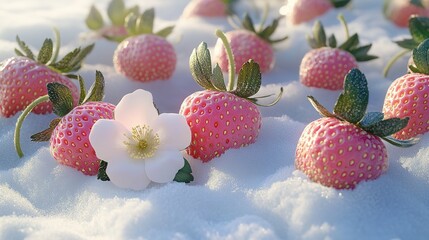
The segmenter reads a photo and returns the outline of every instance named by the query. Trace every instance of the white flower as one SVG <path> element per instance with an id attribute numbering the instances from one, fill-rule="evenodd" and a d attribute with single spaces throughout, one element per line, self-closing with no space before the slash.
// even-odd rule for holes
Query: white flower
<path id="1" fill-rule="evenodd" d="M 147 91 L 140 89 L 123 97 L 116 107 L 114 113 L 114 119 L 100 119 L 94 124 L 89 136 L 89 139 L 95 151 L 98 158 L 108 162 L 106 172 L 112 183 L 120 187 L 136 190 L 140 190 L 146 188 L 150 182 L 165 183 L 170 182 L 174 179 L 176 174 L 184 165 L 184 160 L 181 151 L 189 145 L 191 140 L 191 132 L 184 116 L 173 113 L 166 113 L 158 115 L 158 110 L 154 107 L 152 94 Z"/>

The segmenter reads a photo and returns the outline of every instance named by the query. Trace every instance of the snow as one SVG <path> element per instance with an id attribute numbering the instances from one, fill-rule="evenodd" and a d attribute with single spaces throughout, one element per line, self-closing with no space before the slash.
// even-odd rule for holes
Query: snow
<path id="1" fill-rule="evenodd" d="M 10 118 L 0 118 L 0 239 L 426 239 L 429 234 L 429 139 L 424 135 L 420 143 L 404 150 L 388 145 L 390 165 L 388 171 L 377 180 L 361 183 L 353 190 L 336 190 L 310 182 L 304 174 L 294 168 L 295 147 L 302 131 L 307 124 L 319 117 L 306 99 L 306 95 L 313 95 L 330 110 L 340 92 L 303 87 L 298 81 L 299 61 L 310 48 L 305 44 L 305 35 L 311 31 L 312 21 L 295 27 L 282 22 L 277 35 L 289 34 L 289 40 L 276 46 L 276 65 L 272 72 L 263 75 L 263 86 L 259 94 L 277 93 L 282 86 L 285 91 L 281 101 L 275 106 L 261 109 L 263 116 L 263 125 L 257 142 L 247 147 L 230 151 L 206 164 L 188 157 L 196 181 L 189 183 L 152 184 L 147 190 L 135 191 L 121 189 L 108 182 L 103 182 L 56 163 L 50 154 L 48 143 L 33 143 L 28 139 L 31 134 L 44 128 L 53 117 L 30 114 L 22 129 L 23 158 L 18 158 L 13 147 L 13 132 L 17 116 Z M 176 23 L 177 27 L 169 40 L 174 44 L 179 59 L 176 71 L 171 80 L 148 83 L 132 82 L 113 70 L 112 57 L 116 44 L 105 40 L 97 40 L 95 48 L 79 73 L 89 82 L 95 78 L 95 70 L 100 70 L 106 78 L 106 101 L 116 104 L 122 96 L 139 88 L 151 91 L 157 106 L 161 112 L 177 112 L 184 98 L 200 88 L 191 78 L 188 65 L 188 58 L 193 48 L 203 40 L 212 48 L 216 40 L 215 29 L 229 30 L 230 26 L 225 19 L 180 19 L 180 13 L 188 1 L 183 0 L 133 1 L 127 1 L 127 7 L 137 2 L 142 9 L 154 6 L 157 12 L 156 29 Z M 52 27 L 57 27 L 62 35 L 63 52 L 90 42 L 84 20 L 92 1 L 83 0 L 69 1 L 2 1 L 0 20 L 0 59 L 5 59 L 14 55 L 15 38 L 17 34 L 33 48 L 38 48 L 46 37 L 52 36 Z M 336 18 L 341 11 L 349 23 L 350 31 L 361 33 L 361 43 L 373 43 L 371 54 L 379 55 L 379 59 L 359 65 L 369 81 L 370 95 L 369 111 L 381 111 L 386 90 L 391 82 L 405 72 L 407 57 L 395 64 L 387 78 L 382 77 L 382 69 L 390 58 L 400 50 L 392 41 L 408 36 L 407 30 L 397 28 L 381 16 L 382 1 L 355 0 L 352 5 L 344 9 L 331 11 L 319 18 L 325 26 L 328 33 L 336 33 L 339 42 L 344 40 L 343 29 Z M 243 1 L 239 6 L 241 10 L 264 5 L 262 1 Z M 96 0 L 95 5 L 104 12 L 109 0 Z M 270 0 L 273 14 L 283 3 L 279 0 Z"/>

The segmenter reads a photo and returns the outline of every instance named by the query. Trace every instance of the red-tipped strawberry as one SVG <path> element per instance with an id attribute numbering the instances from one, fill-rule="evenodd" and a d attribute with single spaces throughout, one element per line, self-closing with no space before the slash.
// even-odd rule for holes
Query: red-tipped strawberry
<path id="1" fill-rule="evenodd" d="M 313 181 L 329 187 L 333 187 L 337 189 L 353 189 L 359 182 L 376 179 L 388 169 L 388 158 L 387 151 L 382 139 L 397 146 L 406 147 L 416 143 L 416 140 L 400 141 L 389 136 L 399 131 L 407 125 L 409 118 L 393 118 L 385 119 L 382 113 L 376 112 L 366 112 L 369 95 L 366 78 L 358 69 L 352 69 L 345 77 L 344 91 L 339 97 L 334 107 L 334 113 L 330 112 L 316 101 L 313 97 L 309 97 L 310 102 L 323 117 L 310 123 L 304 130 L 297 144 L 295 164 L 296 168 L 302 171 Z"/>
<path id="2" fill-rule="evenodd" d="M 52 155 L 59 163 L 76 169 L 86 175 L 97 175 L 100 164 L 100 160 L 96 156 L 95 152 L 89 141 L 89 134 L 94 123 L 99 119 L 112 119 L 115 106 L 109 103 L 101 102 L 104 95 L 104 79 L 102 74 L 97 71 L 96 76 L 96 80 L 89 92 L 85 95 L 84 84 L 80 79 L 81 93 L 78 106 L 74 106 L 71 91 L 66 86 L 59 83 L 50 83 L 47 85 L 48 91 L 48 95 L 40 97 L 27 107 L 18 119 L 15 131 L 15 146 L 18 154 L 21 158 L 23 155 L 20 145 L 20 128 L 25 118 L 34 107 L 41 102 L 47 100 L 53 103 L 54 111 L 59 117 L 53 120 L 47 129 L 31 136 L 32 141 L 50 141 L 50 150 Z"/>
<path id="3" fill-rule="evenodd" d="M 114 52 L 113 61 L 116 71 L 133 80 L 144 82 L 156 80 L 165 80 L 170 79 L 176 67 L 177 58 L 174 46 L 165 39 L 173 30 L 172 26 L 167 27 L 155 33 L 153 30 L 154 26 L 155 10 L 152 8 L 147 10 L 140 15 L 133 14 L 129 14 L 126 20 L 127 29 L 130 36 L 120 43 Z"/>
<path id="4" fill-rule="evenodd" d="M 410 17 L 414 15 L 419 16 L 424 16 L 429 17 L 429 3 L 421 0 L 385 0 L 384 2 L 383 13 L 386 19 L 390 21 L 398 27 L 404 28 L 408 26 L 408 21 Z"/>
<path id="5" fill-rule="evenodd" d="M 261 74 L 269 71 L 273 68 L 275 61 L 274 51 L 271 45 L 285 40 L 289 37 L 286 36 L 279 39 L 272 39 L 271 37 L 277 28 L 279 23 L 280 18 L 274 19 L 271 25 L 264 27 L 262 22 L 260 29 L 256 29 L 252 20 L 246 13 L 241 24 L 242 29 L 230 31 L 225 34 L 229 41 L 231 46 L 232 52 L 234 55 L 236 68 L 235 70 L 238 74 L 240 67 L 250 59 L 252 59 L 259 64 Z M 218 40 L 214 48 L 214 61 L 218 63 L 223 72 L 228 72 L 228 55 L 224 48 L 221 40 Z"/>
<path id="6" fill-rule="evenodd" d="M 334 8 L 341 8 L 346 6 L 352 0 L 287 0 L 285 5 L 280 9 L 281 14 L 286 15 L 288 21 L 294 25 L 297 25 L 314 19 L 325 14 L 325 13 Z"/>
<path id="7" fill-rule="evenodd" d="M 126 7 L 123 0 L 111 0 L 107 8 L 107 13 L 110 23 L 106 24 L 103 19 L 102 15 L 98 9 L 93 5 L 92 5 L 88 14 L 85 20 L 87 27 L 91 30 L 96 32 L 98 36 L 103 37 L 111 41 L 120 42 L 126 38 L 128 34 L 125 24 L 126 17 L 131 13 L 139 13 L 139 8 L 137 4 L 129 8 Z"/>
<path id="8" fill-rule="evenodd" d="M 409 117 L 409 124 L 403 129 L 394 135 L 395 138 L 402 139 L 409 139 L 425 133 L 429 131 L 429 116 L 428 112 L 429 102 L 429 63 L 427 56 L 429 49 L 429 39 L 425 39 L 418 47 L 413 50 L 414 65 L 410 65 L 411 73 L 406 74 L 396 79 L 389 88 L 386 94 L 383 107 L 383 112 L 386 117 Z"/>
<path id="9" fill-rule="evenodd" d="M 193 0 L 188 3 L 183 12 L 182 16 L 186 18 L 197 17 L 224 17 L 232 13 L 232 6 L 235 0 Z"/>
<path id="10" fill-rule="evenodd" d="M 55 45 L 51 39 L 46 39 L 36 57 L 32 51 L 26 44 L 17 37 L 17 41 L 20 49 L 14 49 L 18 56 L 7 59 L 0 63 L 0 116 L 7 117 L 14 116 L 17 112 L 21 111 L 33 101 L 40 96 L 47 95 L 46 84 L 53 82 L 57 82 L 65 85 L 71 89 L 72 95 L 76 104 L 78 97 L 78 90 L 76 86 L 65 74 L 76 71 L 80 68 L 83 60 L 92 49 L 93 45 L 83 48 L 77 48 L 66 55 L 59 61 L 56 60 L 58 56 L 59 46 L 59 35 L 56 30 L 56 40 Z M 32 111 L 37 114 L 44 114 L 52 112 L 52 104 L 48 102 L 43 102 Z"/>
<path id="11" fill-rule="evenodd" d="M 336 36 L 332 35 L 327 38 L 323 25 L 318 21 L 314 24 L 313 32 L 314 36 L 307 36 L 307 39 L 310 45 L 313 49 L 304 55 L 300 65 L 300 82 L 306 86 L 311 87 L 322 88 L 332 90 L 338 90 L 343 89 L 344 77 L 351 69 L 358 67 L 358 62 L 371 60 L 378 57 L 367 54 L 371 47 L 371 44 L 359 46 L 359 37 L 356 33 L 349 37 L 348 29 L 343 17 L 340 15 L 339 19 L 344 25 L 346 30 L 347 40 L 342 44 L 337 46 Z"/>
<path id="12" fill-rule="evenodd" d="M 236 85 L 235 82 L 235 72 L 230 70 L 228 87 L 225 85 L 223 74 L 218 64 L 212 70 L 211 57 L 207 45 L 203 41 L 192 53 L 190 60 L 190 67 L 192 75 L 195 81 L 206 90 L 193 93 L 184 100 L 181 106 L 180 111 L 186 118 L 192 133 L 192 140 L 190 145 L 187 150 L 188 154 L 205 162 L 221 155 L 227 150 L 231 148 L 239 148 L 255 142 L 258 136 L 261 125 L 261 116 L 258 108 L 256 104 L 256 98 L 251 97 L 258 92 L 261 84 L 261 75 L 258 64 L 252 60 L 247 61 L 240 70 Z M 233 57 L 228 41 L 223 33 L 218 29 L 217 34 L 223 42 L 226 48 L 229 53 L 230 69 L 235 69 Z M 276 100 L 271 105 L 276 103 L 280 99 L 281 93 Z"/>
<path id="13" fill-rule="evenodd" d="M 392 66 L 398 59 L 407 54 L 412 52 L 412 50 L 418 46 L 422 42 L 429 37 L 429 18 L 425 17 L 413 16 L 408 19 L 408 27 L 411 37 L 412 38 L 408 38 L 401 40 L 395 42 L 398 46 L 404 49 L 404 50 L 395 55 L 387 64 L 383 72 L 384 76 L 386 77 L 389 71 Z M 408 65 L 413 64 L 413 60 L 411 56 Z"/>

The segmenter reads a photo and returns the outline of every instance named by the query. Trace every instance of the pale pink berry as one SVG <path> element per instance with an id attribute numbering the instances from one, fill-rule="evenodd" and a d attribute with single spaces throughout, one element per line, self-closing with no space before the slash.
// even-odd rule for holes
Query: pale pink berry
<path id="1" fill-rule="evenodd" d="M 400 131 L 393 135 L 395 138 L 403 140 L 412 138 L 429 131 L 429 116 L 428 112 L 429 104 L 429 76 L 424 74 L 410 73 L 412 74 L 407 74 L 398 78 L 392 83 L 387 91 L 383 107 L 383 113 L 385 114 L 385 118 L 400 117 L 400 118 L 409 117 L 409 122 L 407 126 Z"/>
<path id="2" fill-rule="evenodd" d="M 184 10 L 182 16 L 186 18 L 194 17 L 198 16 L 199 17 L 224 17 L 227 15 L 228 11 L 228 7 L 226 3 L 222 0 L 191 0 L 187 5 Z"/>
<path id="3" fill-rule="evenodd" d="M 171 43 L 168 42 L 165 38 L 152 34 L 145 34 L 143 35 L 133 36 L 126 39 L 120 43 L 114 53 L 113 60 L 114 66 L 117 72 L 118 72 L 133 80 L 144 82 L 156 80 L 165 80 L 170 79 L 174 72 L 175 71 L 177 59 L 175 50 Z"/>
<path id="4" fill-rule="evenodd" d="M 221 155 L 227 150 L 233 148 L 239 148 L 255 142 L 259 134 L 261 123 L 261 116 L 258 107 L 248 100 L 239 97 L 231 93 L 208 90 L 193 93 L 184 100 L 180 109 L 180 114 L 184 115 L 192 132 L 192 140 L 190 145 L 187 149 L 187 153 L 193 157 L 206 162 Z"/>
<path id="5" fill-rule="evenodd" d="M 427 9 L 427 6 L 423 7 L 420 7 L 413 4 L 408 0 L 391 0 L 385 1 L 384 12 L 384 16 L 394 24 L 399 27 L 404 28 L 408 27 L 408 21 L 411 16 L 415 15 L 420 16 L 429 17 L 429 9 Z"/>
<path id="6" fill-rule="evenodd" d="M 275 63 L 275 58 L 273 49 L 270 43 L 259 37 L 255 33 L 245 30 L 235 30 L 228 32 L 225 34 L 230 43 L 234 58 L 236 66 L 236 72 L 238 72 L 242 65 L 250 59 L 252 59 L 259 64 L 261 73 L 269 72 L 273 67 Z M 213 53 L 214 62 L 218 63 L 223 72 L 228 72 L 228 58 L 225 50 L 223 46 L 222 42 L 219 38 L 214 48 L 214 55 Z"/>
<path id="7" fill-rule="evenodd" d="M 345 76 L 351 69 L 359 67 L 358 66 L 357 62 L 352 54 L 344 50 L 327 47 L 323 47 L 321 48 L 313 49 L 306 53 L 302 60 L 299 71 L 300 81 L 304 86 L 322 88 L 332 90 L 338 90 L 343 89 Z"/>
<path id="8" fill-rule="evenodd" d="M 50 140 L 50 150 L 52 155 L 59 163 L 76 169 L 86 175 L 96 175 L 98 172 L 100 161 L 97 157 L 93 148 L 89 140 L 89 134 L 95 122 L 100 119 L 113 119 L 114 111 L 115 106 L 109 103 L 103 102 L 88 102 L 84 104 L 76 107 L 73 110 L 63 117 L 52 133 Z"/>
<path id="9" fill-rule="evenodd" d="M 332 1 L 326 0 L 287 0 L 287 4 L 283 7 L 281 12 L 287 17 L 288 21 L 294 25 L 297 25 L 301 23 L 309 21 L 323 15 L 334 7 L 331 2 Z"/>
<path id="10" fill-rule="evenodd" d="M 353 124 L 330 117 L 324 117 L 310 123 L 304 130 L 298 142 L 295 162 L 296 168 L 304 172 L 312 181 L 320 183 L 325 186 L 332 187 L 339 189 L 353 189 L 359 182 L 378 178 L 383 173 L 388 170 L 388 160 L 387 151 L 383 143 L 380 138 L 367 132 Z"/>
<path id="11" fill-rule="evenodd" d="M 66 86 L 70 89 L 76 104 L 79 97 L 77 87 L 70 79 L 46 66 L 26 57 L 14 57 L 7 59 L 0 64 L 0 116 L 7 117 L 12 117 L 18 112 L 23 110 L 32 102 L 36 99 L 47 94 L 47 89 L 46 85 L 49 83 L 56 82 L 60 83 Z M 36 106 L 32 112 L 38 114 L 43 114 L 52 113 L 52 102 L 43 102 Z"/>

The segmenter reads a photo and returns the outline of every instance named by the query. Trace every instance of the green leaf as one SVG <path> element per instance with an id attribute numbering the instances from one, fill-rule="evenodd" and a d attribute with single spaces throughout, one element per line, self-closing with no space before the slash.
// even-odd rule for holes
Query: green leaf
<path id="1" fill-rule="evenodd" d="M 321 104 L 312 96 L 307 96 L 308 99 L 312 105 L 316 110 L 322 117 L 330 117 L 339 118 L 338 116 L 332 113 L 328 110 Z"/>
<path id="2" fill-rule="evenodd" d="M 100 165 L 98 170 L 97 179 L 103 181 L 110 181 L 110 179 L 107 174 L 106 171 L 108 164 L 108 163 L 102 160 L 100 160 Z"/>
<path id="3" fill-rule="evenodd" d="M 154 8 L 151 8 L 146 10 L 138 17 L 136 27 L 138 34 L 152 34 L 153 32 L 154 26 L 155 12 Z"/>
<path id="4" fill-rule="evenodd" d="M 84 102 L 86 95 L 86 91 L 84 82 L 83 78 L 79 75 L 78 77 L 77 75 L 77 79 L 79 83 L 80 90 L 79 105 L 80 105 Z"/>
<path id="5" fill-rule="evenodd" d="M 256 29 L 255 29 L 253 21 L 249 15 L 250 14 L 246 13 L 245 14 L 243 18 L 242 24 L 243 28 L 252 32 L 255 32 L 256 34 Z"/>
<path id="6" fill-rule="evenodd" d="M 46 129 L 38 133 L 34 134 L 30 136 L 31 141 L 38 142 L 40 142 L 49 141 L 51 137 L 52 133 L 61 120 L 61 118 L 54 118 L 50 123 L 49 128 Z"/>
<path id="7" fill-rule="evenodd" d="M 194 180 L 194 178 L 192 174 L 192 170 L 190 165 L 188 161 L 185 158 L 184 160 L 185 162 L 184 167 L 179 170 L 176 175 L 173 181 L 180 182 L 189 183 Z"/>
<path id="8" fill-rule="evenodd" d="M 213 73 L 211 77 L 211 82 L 212 84 L 217 90 L 222 91 L 227 91 L 224 78 L 223 73 L 221 69 L 217 63 L 213 69 Z"/>
<path id="9" fill-rule="evenodd" d="M 337 48 L 347 51 L 351 51 L 349 50 L 353 49 L 359 45 L 359 38 L 357 34 L 355 33 L 349 38 L 341 45 Z"/>
<path id="10" fill-rule="evenodd" d="M 359 127 L 360 125 L 363 129 L 364 128 L 368 127 L 374 124 L 383 120 L 384 116 L 384 114 L 380 112 L 370 112 L 366 113 L 362 120 L 359 123 Z"/>
<path id="11" fill-rule="evenodd" d="M 97 30 L 101 29 L 104 25 L 104 23 L 103 18 L 99 10 L 93 5 L 92 5 L 88 14 L 85 20 L 86 25 L 89 29 L 93 30 Z"/>
<path id="12" fill-rule="evenodd" d="M 28 57 L 27 58 L 34 60 L 35 58 L 33 53 L 26 43 L 23 41 L 17 36 L 16 35 L 16 40 L 20 49 L 24 52 L 22 53 L 17 49 L 14 51 L 21 53 L 17 55 Z"/>
<path id="13" fill-rule="evenodd" d="M 173 31 L 175 26 L 170 26 L 166 27 L 156 32 L 155 35 L 165 38 L 169 36 Z"/>
<path id="14" fill-rule="evenodd" d="M 206 43 L 202 42 L 197 48 L 192 51 L 189 62 L 191 74 L 195 81 L 201 86 L 206 89 L 211 90 L 215 90 L 215 88 L 211 82 L 212 73 L 211 56 Z"/>
<path id="15" fill-rule="evenodd" d="M 95 45 L 96 44 L 92 44 L 88 46 L 87 46 L 79 51 L 79 52 L 70 63 L 69 66 L 70 64 L 69 68 L 72 70 L 70 71 L 76 71 L 80 69 L 83 61 L 87 56 L 93 49 Z"/>
<path id="16" fill-rule="evenodd" d="M 113 25 L 118 26 L 122 26 L 124 23 L 125 16 L 126 12 L 125 5 L 123 0 L 112 0 L 109 4 L 107 10 L 107 14 Z"/>
<path id="17" fill-rule="evenodd" d="M 279 18 L 275 19 L 274 19 L 271 25 L 267 26 L 259 33 L 258 34 L 262 39 L 266 39 L 268 40 L 270 38 L 277 28 L 279 24 Z"/>
<path id="18" fill-rule="evenodd" d="M 66 86 L 57 82 L 47 83 L 47 87 L 49 98 L 53 105 L 53 112 L 57 115 L 61 117 L 62 117 L 69 113 L 74 107 L 73 102 L 74 104 L 74 102 L 71 90 Z"/>
<path id="19" fill-rule="evenodd" d="M 139 14 L 131 13 L 127 15 L 125 19 L 125 26 L 129 35 L 132 36 L 138 35 L 137 27 L 137 23 L 138 15 Z"/>
<path id="20" fill-rule="evenodd" d="M 409 19 L 409 30 L 412 37 L 417 43 L 420 43 L 426 39 L 429 38 L 429 18 L 425 17 L 420 17 L 414 16 Z"/>
<path id="21" fill-rule="evenodd" d="M 427 39 L 420 43 L 418 47 L 413 50 L 413 57 L 414 63 L 416 67 L 415 69 L 411 69 L 415 72 L 426 74 L 429 74 L 429 62 L 428 58 L 429 52 L 429 39 Z"/>
<path id="22" fill-rule="evenodd" d="M 53 41 L 50 39 L 46 39 L 43 44 L 40 50 L 38 55 L 37 62 L 41 63 L 42 64 L 46 64 L 51 58 L 53 54 Z"/>
<path id="23" fill-rule="evenodd" d="M 419 43 L 417 42 L 413 39 L 405 39 L 401 40 L 395 41 L 396 44 L 402 48 L 406 49 L 410 49 L 411 50 L 417 47 Z"/>
<path id="24" fill-rule="evenodd" d="M 102 101 L 104 97 L 104 95 L 105 83 L 103 74 L 99 71 L 96 71 L 96 77 L 94 82 L 88 91 L 87 95 L 83 101 L 83 103 L 85 103 L 95 101 Z"/>
<path id="25" fill-rule="evenodd" d="M 71 52 L 65 55 L 60 61 L 56 63 L 53 63 L 49 66 L 51 67 L 61 72 L 61 73 L 65 73 L 70 71 L 74 68 L 71 67 L 71 64 L 76 57 L 80 53 L 81 49 L 80 48 L 76 48 Z"/>
<path id="26" fill-rule="evenodd" d="M 356 61 L 360 62 L 372 60 L 378 58 L 377 56 L 372 55 L 368 55 L 368 52 L 372 46 L 372 44 L 367 44 L 369 45 L 362 46 L 351 50 L 350 53 L 355 57 Z"/>
<path id="27" fill-rule="evenodd" d="M 138 15 L 140 11 L 139 8 L 139 6 L 138 5 L 134 5 L 134 6 L 129 8 L 125 10 L 125 17 L 130 14 L 134 14 Z"/>
<path id="28" fill-rule="evenodd" d="M 336 48 L 337 46 L 337 42 L 336 37 L 332 34 L 331 34 L 328 39 L 328 46 L 332 48 Z"/>
<path id="29" fill-rule="evenodd" d="M 382 137 L 382 139 L 395 146 L 400 147 L 407 148 L 405 147 L 410 147 L 418 143 L 420 139 L 418 138 L 413 138 L 406 140 L 402 140 L 396 139 L 390 136 L 386 136 L 388 137 Z"/>
<path id="30" fill-rule="evenodd" d="M 327 43 L 326 34 L 324 28 L 321 22 L 320 21 L 316 21 L 313 27 L 313 33 L 317 48 L 325 47 L 327 46 L 326 41 Z"/>
<path id="31" fill-rule="evenodd" d="M 259 90 L 261 85 L 261 74 L 259 66 L 259 64 L 252 60 L 247 61 L 249 62 L 244 63 L 238 74 L 237 85 L 236 89 L 232 92 L 236 95 L 240 97 L 245 98 L 255 95 Z"/>
<path id="32" fill-rule="evenodd" d="M 408 117 L 403 119 L 397 118 L 392 118 L 383 120 L 371 125 L 363 129 L 366 130 L 366 131 L 374 135 L 381 137 L 386 137 L 391 135 L 399 131 L 405 127 L 407 126 L 409 119 Z"/>
<path id="33" fill-rule="evenodd" d="M 355 124 L 357 123 L 364 117 L 366 110 L 368 104 L 369 94 L 366 77 L 364 75 L 360 70 L 356 69 L 352 69 L 345 77 L 344 86 L 344 91 L 340 95 L 334 107 L 334 113 L 349 122 Z"/>
<path id="34" fill-rule="evenodd" d="M 344 7 L 347 5 L 348 5 L 351 0 L 330 0 L 330 1 L 335 8 L 339 8 Z"/>

